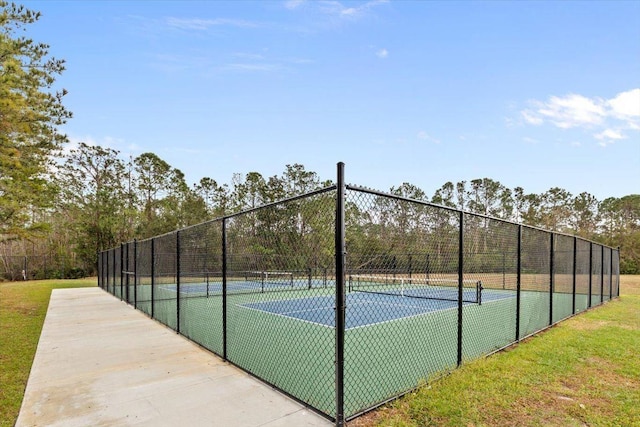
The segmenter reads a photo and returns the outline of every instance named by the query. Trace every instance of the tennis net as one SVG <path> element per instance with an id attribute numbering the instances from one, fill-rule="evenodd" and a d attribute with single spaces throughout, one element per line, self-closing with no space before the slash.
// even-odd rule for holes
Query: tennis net
<path id="1" fill-rule="evenodd" d="M 289 271 L 247 271 L 245 274 L 245 279 L 248 285 L 256 285 L 260 287 L 262 291 L 271 288 L 280 288 L 286 286 L 294 287 L 294 273 Z"/>
<path id="2" fill-rule="evenodd" d="M 368 275 L 349 275 L 349 291 L 391 295 L 414 298 L 454 301 L 459 301 L 459 280 L 453 279 L 395 277 Z M 473 280 L 462 280 L 462 301 L 465 302 L 481 304 L 482 298 L 482 285 L 481 281 Z"/>

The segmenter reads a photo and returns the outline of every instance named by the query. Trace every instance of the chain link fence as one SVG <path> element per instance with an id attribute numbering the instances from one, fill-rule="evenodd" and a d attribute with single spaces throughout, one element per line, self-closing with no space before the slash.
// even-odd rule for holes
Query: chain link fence
<path id="1" fill-rule="evenodd" d="M 95 266 L 89 266 L 82 263 L 74 257 L 58 255 L 0 255 L 0 280 L 16 281 L 50 279 L 73 279 L 85 277 L 95 271 Z"/>
<path id="2" fill-rule="evenodd" d="M 619 250 L 574 237 L 344 184 L 342 169 L 339 165 L 337 185 L 146 240 L 130 242 L 98 255 L 99 286 L 230 362 L 317 411 L 339 425 L 457 367 L 464 362 L 500 350 L 555 323 L 619 295 Z"/>

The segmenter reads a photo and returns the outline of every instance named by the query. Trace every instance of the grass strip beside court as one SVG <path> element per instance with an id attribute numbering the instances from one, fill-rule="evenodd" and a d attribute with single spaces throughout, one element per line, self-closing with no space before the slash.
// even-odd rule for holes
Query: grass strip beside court
<path id="1" fill-rule="evenodd" d="M 54 289 L 84 287 L 94 287 L 98 284 L 94 277 L 93 279 L 66 280 L 52 280 L 0 283 L 0 427 L 13 426 L 18 416 L 24 393 L 49 303 L 51 292 Z"/>
<path id="2" fill-rule="evenodd" d="M 349 426 L 387 426 L 402 427 L 425 426 L 502 426 L 506 425 L 539 426 L 637 426 L 640 419 L 640 360 L 636 353 L 640 345 L 640 276 L 621 276 L 621 298 L 570 319 L 507 350 L 489 357 L 470 362 L 442 379 L 426 384 L 416 391 L 378 410 L 351 422 Z"/>

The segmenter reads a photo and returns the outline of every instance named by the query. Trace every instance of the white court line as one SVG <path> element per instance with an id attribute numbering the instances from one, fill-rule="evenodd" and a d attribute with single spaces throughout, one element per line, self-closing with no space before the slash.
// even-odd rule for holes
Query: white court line
<path id="1" fill-rule="evenodd" d="M 290 316 L 275 312 L 273 312 L 256 308 L 247 306 L 240 304 L 236 304 L 236 306 L 251 310 L 257 311 L 262 313 L 266 313 L 284 318 L 291 319 L 311 324 L 320 326 L 331 329 L 335 329 L 335 326 L 324 324 L 326 323 L 320 323 L 296 317 Z M 322 307 L 323 310 L 329 307 Z M 312 309 L 308 311 L 313 311 Z M 330 308 L 333 310 L 333 307 Z"/>

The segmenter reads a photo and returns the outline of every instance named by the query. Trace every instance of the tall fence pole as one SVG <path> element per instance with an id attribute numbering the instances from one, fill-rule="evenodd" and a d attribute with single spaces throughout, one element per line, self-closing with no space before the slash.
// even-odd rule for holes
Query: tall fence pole
<path id="1" fill-rule="evenodd" d="M 613 296 L 613 292 L 612 288 L 613 282 L 613 248 L 609 248 L 610 252 L 610 265 L 609 274 L 609 300 L 611 300 Z"/>
<path id="2" fill-rule="evenodd" d="M 115 247 L 112 251 L 113 255 L 113 293 L 114 296 L 116 292 L 116 277 L 117 272 L 116 263 L 116 254 Z"/>
<path id="3" fill-rule="evenodd" d="M 604 300 L 604 247 L 600 244 L 601 259 L 600 263 L 601 267 L 600 268 L 600 304 L 602 304 Z"/>
<path id="4" fill-rule="evenodd" d="M 134 306 L 137 310 L 137 290 L 138 284 L 137 263 L 137 239 L 134 239 L 134 258 L 133 262 L 134 290 Z"/>
<path id="5" fill-rule="evenodd" d="M 517 261 L 516 284 L 516 292 L 517 290 L 516 299 L 516 338 L 515 340 L 519 342 L 520 338 L 520 321 L 521 299 L 521 273 L 522 251 L 522 226 L 520 223 L 518 226 L 517 253 Z"/>
<path id="6" fill-rule="evenodd" d="M 593 243 L 589 241 L 589 282 L 588 280 L 589 287 L 588 304 L 588 308 L 592 308 L 592 302 L 593 270 Z"/>
<path id="7" fill-rule="evenodd" d="M 459 232 L 458 271 L 458 296 L 457 341 L 457 365 L 460 366 L 462 362 L 462 344 L 463 322 L 463 277 L 464 267 L 463 269 L 464 261 L 464 212 L 460 211 L 459 216 Z"/>
<path id="8" fill-rule="evenodd" d="M 227 247 L 226 218 L 223 218 L 222 223 L 222 322 L 223 344 L 223 360 L 227 361 L 227 267 Z"/>
<path id="9" fill-rule="evenodd" d="M 124 284 L 124 244 L 121 243 L 120 248 L 120 299 L 123 300 L 124 296 L 123 288 Z"/>
<path id="10" fill-rule="evenodd" d="M 337 164 L 337 182 L 336 205 L 335 228 L 335 252 L 336 274 L 335 301 L 336 306 L 335 315 L 335 335 L 336 339 L 335 350 L 335 358 L 336 362 L 335 369 L 336 399 L 336 426 L 341 427 L 345 425 L 344 408 L 344 356 L 345 334 L 345 307 L 346 305 L 345 284 L 345 199 L 346 193 L 344 175 L 344 163 L 341 162 Z"/>
<path id="11" fill-rule="evenodd" d="M 125 283 L 126 295 L 125 300 L 128 304 L 130 301 L 130 281 L 131 279 L 129 267 L 130 259 L 130 244 L 126 243 L 124 247 L 126 248 L 125 257 L 125 261 L 123 265 L 123 269 L 125 272 Z"/>
<path id="12" fill-rule="evenodd" d="M 555 241 L 554 237 L 554 233 L 550 233 L 550 265 L 549 270 L 550 274 L 549 283 L 549 325 L 553 325 L 553 303 L 554 281 L 554 245 Z"/>
<path id="13" fill-rule="evenodd" d="M 151 317 L 154 318 L 155 312 L 154 313 L 155 297 L 155 238 L 152 238 L 151 241 L 151 294 Z"/>
<path id="14" fill-rule="evenodd" d="M 577 237 L 573 236 L 573 255 L 572 278 L 572 314 L 576 314 L 576 293 L 577 271 Z"/>
<path id="15" fill-rule="evenodd" d="M 180 334 L 180 288 L 181 276 L 180 253 L 180 231 L 176 231 L 176 289 L 177 293 L 176 298 L 176 332 Z"/>

